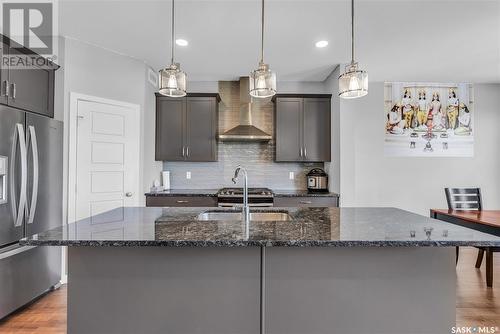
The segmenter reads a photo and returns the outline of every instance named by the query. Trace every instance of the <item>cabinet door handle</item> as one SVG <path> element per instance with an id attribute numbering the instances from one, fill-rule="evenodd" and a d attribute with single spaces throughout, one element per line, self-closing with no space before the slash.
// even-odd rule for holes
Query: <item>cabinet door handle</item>
<path id="1" fill-rule="evenodd" d="M 305 146 L 304 149 L 304 157 L 307 157 L 307 150 Z"/>
<path id="2" fill-rule="evenodd" d="M 16 84 L 14 83 L 10 84 L 12 85 L 12 98 L 15 99 L 16 97 Z"/>
<path id="3" fill-rule="evenodd" d="M 187 146 L 186 149 L 186 156 L 189 157 L 189 146 Z"/>
<path id="4" fill-rule="evenodd" d="M 10 88 L 8 80 L 6 80 L 1 83 L 5 85 L 5 88 L 3 90 L 6 92 L 2 95 L 5 95 L 7 98 L 9 95 L 9 86 Z"/>
<path id="5" fill-rule="evenodd" d="M 302 146 L 299 150 L 299 156 L 302 157 L 303 155 L 302 150 Z"/>
<path id="6" fill-rule="evenodd" d="M 185 154 L 185 148 L 183 145 L 182 150 L 182 155 L 184 158 Z"/>
<path id="7" fill-rule="evenodd" d="M 299 202 L 302 204 L 312 204 L 312 201 L 303 200 Z"/>
<path id="8" fill-rule="evenodd" d="M 177 200 L 176 202 L 180 204 L 185 203 L 189 203 L 189 201 L 187 200 Z"/>

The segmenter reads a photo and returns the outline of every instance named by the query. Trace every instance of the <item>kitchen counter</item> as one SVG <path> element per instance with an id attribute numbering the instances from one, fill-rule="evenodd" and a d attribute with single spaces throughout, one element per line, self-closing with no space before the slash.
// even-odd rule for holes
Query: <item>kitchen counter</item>
<path id="1" fill-rule="evenodd" d="M 204 208 L 119 208 L 105 213 L 23 239 L 20 244 L 32 246 L 155 246 L 178 247 L 243 247 L 247 246 L 314 247 L 354 247 L 363 246 L 386 247 L 429 247 L 469 246 L 500 247 L 500 238 L 474 230 L 425 217 L 395 208 L 286 208 L 252 209 L 257 212 L 287 212 L 291 217 L 291 221 L 251 221 L 249 227 L 249 236 L 246 235 L 244 222 L 236 220 L 201 221 L 197 218 L 200 213 L 208 211 L 232 211 L 226 209 Z M 428 239 L 423 228 L 432 226 L 433 230 Z M 410 237 L 410 231 L 415 231 L 415 237 Z"/>
<path id="2" fill-rule="evenodd" d="M 159 196 L 157 197 L 166 196 L 176 196 L 189 197 L 194 196 L 194 197 L 198 196 L 202 196 L 215 197 L 217 196 L 218 189 L 172 189 L 168 190 L 165 190 L 157 192 L 151 192 L 145 193 L 145 196 Z"/>
<path id="3" fill-rule="evenodd" d="M 208 196 L 213 197 L 217 196 L 218 189 L 172 189 L 156 192 L 151 192 L 145 193 L 145 196 L 187 196 L 185 197 L 194 196 Z M 273 190 L 275 197 L 339 197 L 339 195 L 335 193 L 331 192 L 309 192 L 306 190 Z"/>
<path id="4" fill-rule="evenodd" d="M 455 323 L 455 250 L 452 246 L 500 246 L 499 237 L 392 208 L 275 208 L 254 210 L 289 213 L 291 221 L 250 221 L 248 232 L 240 219 L 199 221 L 199 213 L 221 209 L 180 207 L 176 208 L 120 208 L 24 239 L 20 244 L 35 246 L 69 246 L 68 251 L 68 333 L 182 333 L 253 334 L 258 333 L 415 334 L 415 327 L 422 333 L 447 333 Z M 423 227 L 432 227 L 433 231 L 427 238 Z M 410 231 L 415 231 L 415 237 L 410 237 Z"/>
<path id="5" fill-rule="evenodd" d="M 310 192 L 306 190 L 274 190 L 275 197 L 335 197 L 339 198 L 339 194 L 331 192 Z"/>

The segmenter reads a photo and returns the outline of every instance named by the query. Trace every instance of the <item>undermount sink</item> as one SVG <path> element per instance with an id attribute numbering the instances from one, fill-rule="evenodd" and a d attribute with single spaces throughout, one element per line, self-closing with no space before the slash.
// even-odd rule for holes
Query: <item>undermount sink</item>
<path id="1" fill-rule="evenodd" d="M 229 220 L 234 221 L 238 221 L 243 220 L 243 214 L 240 212 L 209 211 L 208 211 L 202 213 L 198 216 L 198 220 L 203 221 L 215 221 L 219 220 L 225 221 Z M 291 216 L 286 212 L 250 212 L 250 221 L 288 221 L 292 220 Z"/>

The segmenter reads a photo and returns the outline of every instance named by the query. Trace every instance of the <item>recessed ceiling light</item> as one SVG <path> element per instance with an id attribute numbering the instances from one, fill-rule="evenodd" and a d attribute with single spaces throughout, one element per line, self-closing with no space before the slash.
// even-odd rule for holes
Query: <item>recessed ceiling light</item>
<path id="1" fill-rule="evenodd" d="M 318 48 L 323 48 L 327 46 L 328 45 L 328 41 L 324 40 L 322 40 L 317 42 L 316 41 L 315 46 Z"/>
<path id="2" fill-rule="evenodd" d="M 176 44 L 180 46 L 187 46 L 189 44 L 187 40 L 181 39 L 176 39 Z"/>

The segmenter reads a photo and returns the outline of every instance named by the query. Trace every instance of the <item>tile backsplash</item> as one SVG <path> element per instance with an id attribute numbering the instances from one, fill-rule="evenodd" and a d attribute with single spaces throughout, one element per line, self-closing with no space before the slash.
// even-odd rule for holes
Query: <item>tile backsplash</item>
<path id="1" fill-rule="evenodd" d="M 218 162 L 163 162 L 163 169 L 170 171 L 171 189 L 215 189 L 227 186 L 234 186 L 231 180 L 236 166 L 241 164 L 248 170 L 249 186 L 256 187 L 267 187 L 274 189 L 292 190 L 297 189 L 306 189 L 306 174 L 313 167 L 323 167 L 323 163 L 281 163 L 274 162 L 275 143 L 274 139 L 267 143 L 218 142 Z M 221 99 L 219 106 L 219 134 L 224 132 L 239 124 L 239 81 L 220 81 L 219 86 L 219 92 Z M 268 133 L 273 134 L 273 103 L 269 101 L 252 103 L 252 112 L 253 124 Z M 295 176 L 294 180 L 289 179 L 289 172 L 293 172 Z M 191 179 L 186 179 L 186 172 L 191 172 Z M 237 186 L 242 186 L 243 181 L 239 181 Z"/>

